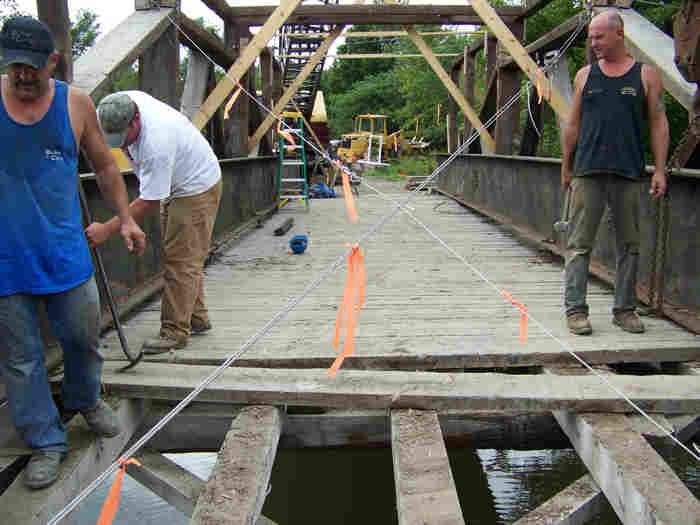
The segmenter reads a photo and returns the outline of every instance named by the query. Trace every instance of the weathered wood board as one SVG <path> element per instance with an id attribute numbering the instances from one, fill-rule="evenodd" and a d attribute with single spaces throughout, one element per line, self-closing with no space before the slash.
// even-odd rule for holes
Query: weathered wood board
<path id="1" fill-rule="evenodd" d="M 578 412 L 631 412 L 631 407 L 596 376 L 575 377 L 481 373 L 387 372 L 342 370 L 332 379 L 326 370 L 263 369 L 255 368 L 228 368 L 196 398 L 200 401 L 249 404 L 290 405 L 347 408 L 408 408 L 432 410 L 455 409 L 490 410 L 570 410 Z M 119 363 L 106 363 L 103 381 L 106 391 L 116 396 L 177 400 L 182 399 L 216 370 L 212 367 L 142 362 L 128 373 L 116 373 Z M 696 377 L 655 375 L 645 376 L 618 375 L 606 379 L 640 406 L 649 412 L 690 413 L 700 411 L 700 390 Z"/>
<path id="2" fill-rule="evenodd" d="M 357 326 L 355 354 L 344 361 L 344 368 L 426 370 L 576 364 L 569 349 L 591 363 L 610 363 L 626 361 L 684 361 L 700 359 L 700 338 L 665 320 L 645 317 L 646 334 L 627 334 L 611 323 L 612 290 L 592 279 L 588 296 L 594 333 L 589 337 L 571 336 L 566 327 L 563 310 L 563 268 L 547 254 L 523 245 L 513 235 L 441 195 L 422 195 L 411 202 L 412 213 L 458 252 L 470 266 L 455 258 L 403 213 L 397 216 L 362 246 L 367 277 L 365 304 Z M 314 199 L 308 213 L 285 210 L 230 249 L 205 271 L 207 302 L 214 329 L 203 336 L 191 337 L 187 347 L 171 354 L 145 357 L 150 361 L 216 365 L 235 352 L 293 298 L 297 296 L 347 250 L 344 242 L 354 242 L 392 209 L 392 201 L 408 197 L 399 184 L 372 180 L 367 182 L 382 195 L 363 189 L 357 203 L 361 221 L 350 223 L 342 199 Z M 330 365 L 338 353 L 332 348 L 336 319 L 346 276 L 345 263 L 234 363 L 238 366 L 324 368 Z M 128 321 L 124 329 L 133 349 L 158 332 L 160 320 L 159 304 L 153 303 Z M 530 317 L 525 345 L 520 343 L 520 312 L 499 293 L 502 289 L 527 307 Z M 288 240 L 298 234 L 306 234 L 311 243 L 303 255 L 290 254 Z M 107 359 L 124 359 L 115 331 L 105 337 Z M 292 215 L 296 224 L 284 237 L 273 236 L 273 230 Z"/>

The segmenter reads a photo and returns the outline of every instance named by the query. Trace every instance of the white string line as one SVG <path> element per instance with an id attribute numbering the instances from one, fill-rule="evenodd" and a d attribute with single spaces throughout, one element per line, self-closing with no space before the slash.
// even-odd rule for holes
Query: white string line
<path id="1" fill-rule="evenodd" d="M 403 203 L 394 202 L 397 207 L 386 222 L 400 210 L 404 211 L 413 218 L 412 214 L 405 208 L 426 185 L 430 183 L 460 154 L 477 138 L 479 131 L 486 129 L 513 105 L 520 98 L 520 91 L 515 94 L 479 129 L 474 131 L 468 140 L 464 143 L 439 166 L 435 170 L 426 180 L 415 189 Z M 568 346 L 558 339 L 539 322 L 533 318 L 533 322 L 539 327 L 565 350 L 602 380 L 609 387 L 631 405 L 634 409 L 640 413 L 697 460 L 700 461 L 700 457 L 695 454 L 660 424 L 655 421 L 622 392 L 609 382 L 605 377 L 597 372 Z M 585 21 L 581 19 L 576 31 L 572 32 L 565 42 L 558 51 L 557 60 L 541 68 L 545 72 L 553 67 L 575 40 L 585 26 Z M 475 268 L 471 267 L 480 278 L 490 284 L 500 295 L 500 290 Z M 298 136 L 329 161 L 331 159 L 302 136 Z M 442 239 L 436 237 L 439 243 L 446 247 L 451 253 L 456 254 Z M 253 97 L 256 102 L 269 113 L 274 114 L 267 107 L 257 101 L 257 97 Z M 432 231 L 421 223 L 431 236 L 437 236 Z M 528 90 L 531 86 L 532 81 L 526 83 Z M 242 89 L 247 95 L 251 96 L 243 87 Z M 205 53 L 198 46 L 199 52 Z M 532 316 L 526 313 L 529 320 Z"/>
<path id="2" fill-rule="evenodd" d="M 352 247 L 336 259 L 330 266 L 297 297 L 289 301 L 287 305 L 270 319 L 265 325 L 242 345 L 239 350 L 230 356 L 167 414 L 136 442 L 116 461 L 83 490 L 49 521 L 47 525 L 54 525 L 58 523 L 70 513 L 106 479 L 121 467 L 121 462 L 129 459 L 149 440 L 188 405 L 193 399 L 215 380 L 237 359 L 268 332 L 340 266 L 346 257 L 352 253 Z M 442 245 L 466 264 L 477 275 L 499 292 L 498 288 L 481 273 L 408 211 L 407 205 L 427 183 L 436 177 L 440 171 L 470 144 L 479 133 L 475 130 L 468 140 L 438 168 L 434 172 L 431 177 L 412 192 L 403 204 L 398 203 L 394 209 L 358 239 L 355 244 L 359 246 L 372 237 L 402 210 L 420 225 Z M 599 377 L 639 412 L 699 461 L 700 457 L 697 456 L 658 423 L 652 419 L 640 408 L 572 351 L 561 341 L 561 346 Z M 560 341 L 539 322 L 526 313 L 529 318 L 555 341 Z M 275 115 L 240 85 L 243 92 L 271 114 Z M 519 92 L 503 108 L 499 115 L 509 108 L 519 96 Z M 215 65 L 214 61 L 193 42 L 199 51 Z M 478 131 L 487 127 L 495 116 Z M 170 22 L 182 31 L 168 15 Z M 312 145 L 318 151 L 327 158 L 324 154 Z"/>

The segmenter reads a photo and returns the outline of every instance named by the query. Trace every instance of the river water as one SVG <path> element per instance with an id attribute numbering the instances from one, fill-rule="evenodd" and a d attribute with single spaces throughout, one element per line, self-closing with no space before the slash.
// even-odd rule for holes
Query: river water
<path id="1" fill-rule="evenodd" d="M 271 489 L 262 513 L 280 525 L 397 524 L 391 449 L 381 449 L 324 449 L 282 449 L 278 451 L 271 479 Z M 503 525 L 512 523 L 586 473 L 586 469 L 574 451 L 569 449 L 529 451 L 450 449 L 448 453 L 464 517 L 468 525 Z M 133 480 L 126 475 L 120 505 L 114 524 L 163 525 L 186 525 L 189 519 Z M 700 465 L 679 447 L 658 450 L 695 495 L 700 499 Z M 192 453 L 167 456 L 202 479 L 207 479 L 216 462 L 216 453 Z M 76 512 L 74 524 L 95 525 L 111 482 L 106 482 L 93 493 Z M 594 523 L 598 525 L 615 525 L 620 523 L 608 505 Z"/>

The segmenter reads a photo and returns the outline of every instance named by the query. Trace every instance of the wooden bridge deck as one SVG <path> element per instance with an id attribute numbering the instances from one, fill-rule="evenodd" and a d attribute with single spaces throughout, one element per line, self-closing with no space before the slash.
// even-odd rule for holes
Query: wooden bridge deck
<path id="1" fill-rule="evenodd" d="M 394 218 L 377 235 L 362 246 L 367 274 L 366 300 L 357 331 L 355 356 L 346 359 L 342 368 L 386 370 L 432 370 L 573 364 L 569 348 L 590 363 L 700 360 L 700 338 L 666 320 L 645 317 L 646 334 L 627 334 L 611 323 L 612 290 L 592 279 L 588 295 L 594 332 L 590 337 L 572 336 L 567 331 L 562 310 L 563 280 L 561 264 L 553 264 L 548 255 L 533 250 L 486 218 L 474 214 L 445 197 L 421 195 L 411 203 L 413 213 L 490 280 L 489 285 L 439 244 L 402 212 Z M 408 195 L 398 184 L 378 182 L 385 196 L 372 195 L 365 190 L 357 202 L 361 221 L 350 223 L 342 199 L 313 200 L 309 214 L 288 207 L 218 258 L 206 271 L 206 295 L 214 330 L 203 336 L 192 336 L 186 349 L 145 359 L 154 362 L 205 365 L 218 365 L 242 345 L 347 250 L 344 243 L 354 242 L 390 211 L 391 203 L 384 199 L 403 200 Z M 234 366 L 274 368 L 328 368 L 337 354 L 332 347 L 337 312 L 343 292 L 347 265 L 343 264 L 269 333 L 234 362 Z M 128 321 L 125 330 L 131 346 L 137 350 L 145 338 L 156 334 L 159 326 L 159 302 L 154 302 Z M 498 292 L 504 290 L 527 308 L 535 322 L 529 322 L 526 344 L 520 344 L 520 312 Z M 308 234 L 310 245 L 303 255 L 291 255 L 287 242 L 293 234 Z M 108 360 L 123 358 L 115 332 L 105 338 Z M 291 214 L 296 219 L 293 229 L 281 238 L 271 232 Z"/>
<path id="2" fill-rule="evenodd" d="M 585 520 L 594 515 L 603 492 L 625 524 L 673 523 L 699 525 L 700 503 L 641 436 L 660 436 L 659 431 L 639 416 L 601 380 L 572 365 L 569 348 L 591 363 L 690 361 L 700 358 L 697 337 L 667 321 L 648 317 L 646 335 L 625 334 L 610 323 L 611 290 L 591 281 L 589 296 L 595 333 L 590 337 L 569 336 L 562 316 L 562 268 L 496 225 L 439 195 L 419 195 L 411 204 L 413 214 L 426 224 L 489 280 L 488 285 L 402 213 L 363 246 L 367 273 L 366 302 L 358 327 L 356 353 L 331 380 L 325 370 L 336 356 L 331 342 L 347 269 L 344 264 L 216 380 L 138 453 L 143 467 L 129 466 L 129 474 L 192 518 L 191 523 L 270 523 L 261 514 L 278 444 L 286 441 L 286 446 L 332 446 L 392 443 L 399 524 L 464 523 L 443 439 L 517 444 L 568 439 L 592 472 L 521 522 L 538 524 L 542 513 Z M 214 329 L 206 335 L 192 337 L 186 349 L 150 357 L 126 374 L 115 372 L 124 363 L 116 333 L 106 334 L 104 384 L 124 428 L 120 437 L 96 440 L 77 416 L 68 426 L 71 451 L 56 484 L 43 491 L 27 492 L 19 476 L 0 498 L 7 517 L 14 523 L 45 523 L 122 452 L 129 439 L 140 437 L 234 353 L 346 252 L 345 243 L 357 240 L 391 210 L 390 199 L 404 200 L 408 194 L 397 184 L 378 181 L 383 197 L 364 192 L 358 201 L 361 222 L 349 223 L 342 199 L 314 200 L 308 213 L 287 208 L 223 253 L 206 269 L 206 292 Z M 699 369 L 678 363 L 673 375 L 629 375 L 606 372 L 608 380 L 684 442 L 700 429 Z M 220 450 L 214 473 L 206 484 L 153 451 Z M 159 306 L 156 301 L 132 316 L 124 327 L 133 352 L 159 329 Z M 0 473 L 9 477 L 21 466 L 22 442 L 6 427 L 2 434 Z M 502 297 L 501 289 L 526 306 L 536 322 L 530 322 L 526 344 L 520 344 L 520 312 Z M 309 236 L 310 246 L 302 256 L 289 254 L 288 238 L 301 232 Z M 296 225 L 285 237 L 274 237 L 273 230 L 291 214 Z M 510 367 L 527 367 L 518 374 L 506 373 Z M 316 407 L 307 413 L 293 408 L 300 405 Z"/>

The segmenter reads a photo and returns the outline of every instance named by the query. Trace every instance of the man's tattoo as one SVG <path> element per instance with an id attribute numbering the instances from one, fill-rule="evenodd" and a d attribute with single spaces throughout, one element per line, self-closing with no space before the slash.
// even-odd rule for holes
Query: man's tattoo
<path id="1" fill-rule="evenodd" d="M 665 112 L 665 105 L 664 101 L 662 97 L 660 97 L 656 105 L 656 111 L 659 112 Z"/>

